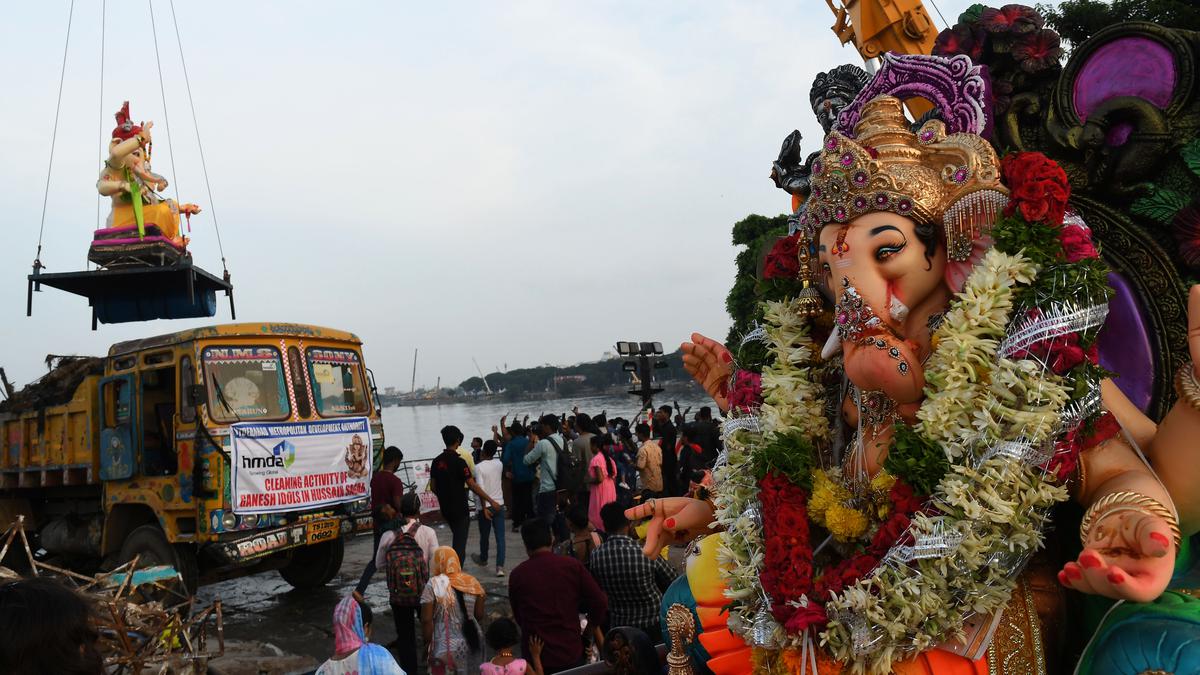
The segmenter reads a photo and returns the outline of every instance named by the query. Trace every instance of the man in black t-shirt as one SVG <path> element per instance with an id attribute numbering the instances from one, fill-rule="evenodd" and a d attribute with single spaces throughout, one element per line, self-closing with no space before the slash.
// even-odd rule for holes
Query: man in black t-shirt
<path id="1" fill-rule="evenodd" d="M 672 409 L 670 405 L 662 405 L 654 415 L 653 431 L 662 451 L 663 496 L 668 497 L 679 496 L 684 493 L 679 487 L 679 468 L 676 451 L 676 429 L 671 421 Z"/>
<path id="2" fill-rule="evenodd" d="M 440 430 L 446 449 L 432 461 L 430 469 L 430 482 L 432 491 L 438 499 L 441 514 L 452 532 L 452 546 L 461 560 L 466 560 L 466 546 L 469 528 L 469 509 L 467 498 L 467 489 L 478 495 L 493 509 L 498 511 L 501 506 L 477 485 L 467 464 L 457 451 L 464 437 L 461 431 L 455 426 L 447 426 Z"/>

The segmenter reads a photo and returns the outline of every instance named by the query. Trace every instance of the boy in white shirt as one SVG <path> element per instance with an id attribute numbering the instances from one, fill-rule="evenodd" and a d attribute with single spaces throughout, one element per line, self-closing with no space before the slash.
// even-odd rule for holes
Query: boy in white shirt
<path id="1" fill-rule="evenodd" d="M 489 540 L 494 529 L 496 538 L 497 560 L 496 575 L 501 577 L 505 575 L 504 567 L 505 557 L 505 508 L 502 483 L 504 470 L 502 461 L 496 456 L 498 445 L 493 439 L 483 444 L 482 455 L 483 460 L 474 467 L 474 478 L 477 485 L 494 500 L 499 508 L 491 508 L 484 504 L 483 497 L 475 495 L 480 535 L 480 554 L 472 554 L 472 560 L 478 565 L 485 568 L 488 564 L 489 548 Z"/>

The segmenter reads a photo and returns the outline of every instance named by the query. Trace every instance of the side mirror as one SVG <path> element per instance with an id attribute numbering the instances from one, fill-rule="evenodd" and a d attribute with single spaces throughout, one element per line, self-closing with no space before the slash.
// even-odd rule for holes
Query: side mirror
<path id="1" fill-rule="evenodd" d="M 186 399 L 185 404 L 190 407 L 197 407 L 207 401 L 207 390 L 205 386 L 201 384 L 194 384 L 186 387 L 185 392 Z"/>

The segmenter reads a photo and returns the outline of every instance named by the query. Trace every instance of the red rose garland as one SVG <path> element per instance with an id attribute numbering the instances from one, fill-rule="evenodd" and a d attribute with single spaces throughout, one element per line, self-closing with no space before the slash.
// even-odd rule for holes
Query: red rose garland
<path id="1" fill-rule="evenodd" d="M 768 280 L 777 278 L 788 279 L 795 279 L 799 273 L 799 250 L 801 238 L 801 233 L 797 232 L 790 236 L 781 238 L 776 241 L 764 262 L 763 278 Z"/>

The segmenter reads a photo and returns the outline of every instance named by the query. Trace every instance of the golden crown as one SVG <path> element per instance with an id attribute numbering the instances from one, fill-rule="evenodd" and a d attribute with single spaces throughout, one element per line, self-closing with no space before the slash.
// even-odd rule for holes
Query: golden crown
<path id="1" fill-rule="evenodd" d="M 828 134 L 812 168 L 811 193 L 800 222 L 815 232 L 828 223 L 846 223 L 870 211 L 890 211 L 925 223 L 944 223 L 948 253 L 952 260 L 966 260 L 970 255 L 973 241 L 993 223 L 1006 204 L 1008 191 L 1000 182 L 1000 162 L 991 145 L 979 135 L 964 133 L 946 135 L 944 122 L 930 119 L 915 133 L 911 132 L 899 99 L 885 95 L 874 98 L 864 106 L 862 115 L 854 129 L 854 139 L 835 131 Z"/>

